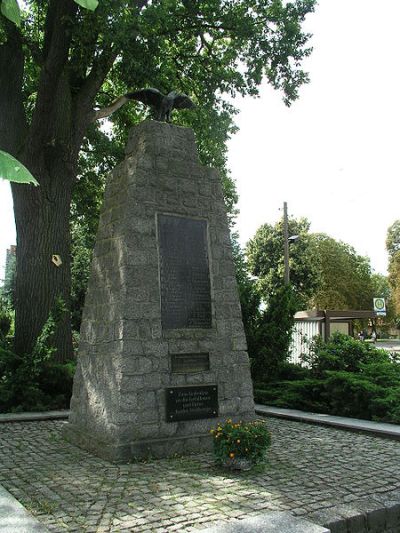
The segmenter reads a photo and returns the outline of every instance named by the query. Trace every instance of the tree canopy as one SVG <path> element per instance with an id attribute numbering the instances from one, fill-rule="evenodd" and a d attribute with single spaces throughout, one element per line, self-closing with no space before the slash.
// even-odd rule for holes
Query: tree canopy
<path id="1" fill-rule="evenodd" d="M 388 267 L 389 277 L 388 277 L 391 290 L 391 303 L 393 307 L 394 314 L 398 317 L 400 316 L 400 220 L 396 220 L 388 229 L 386 242 L 386 246 L 389 257 L 389 263 Z"/>
<path id="2" fill-rule="evenodd" d="M 12 184 L 17 235 L 16 329 L 15 346 L 18 353 L 29 353 L 56 302 L 61 297 L 67 310 L 54 336 L 60 360 L 72 353 L 70 318 L 70 209 L 72 194 L 79 172 L 79 154 L 83 145 L 86 150 L 95 149 L 101 125 L 93 122 L 95 108 L 108 106 L 115 97 L 131 90 L 153 85 L 163 92 L 173 89 L 189 94 L 200 104 L 195 113 L 181 112 L 180 122 L 195 128 L 203 162 L 224 168 L 226 160 L 225 142 L 234 129 L 232 119 L 235 109 L 223 99 L 225 95 L 256 95 L 262 79 L 266 78 L 277 89 L 281 90 L 287 104 L 297 97 L 299 87 L 308 80 L 301 67 L 301 60 L 310 53 L 307 43 L 309 36 L 301 30 L 304 19 L 314 8 L 315 0 L 222 0 L 120 0 L 100 1 L 94 12 L 84 9 L 72 0 L 25 0 L 19 27 L 0 14 L 0 148 L 22 162 L 39 183 L 40 187 L 29 187 L 16 183 Z M 139 106 L 129 105 L 122 108 L 112 116 L 112 131 L 106 134 L 114 142 L 123 143 L 129 127 L 144 116 Z M 56 266 L 50 261 L 53 254 L 59 255 L 63 262 Z M 228 188 L 234 193 L 226 171 L 223 175 Z"/>
<path id="3" fill-rule="evenodd" d="M 280 219 L 275 225 L 267 224 L 262 225 L 256 232 L 255 236 L 249 242 L 246 249 L 249 267 L 252 274 L 258 278 L 259 290 L 265 301 L 268 301 L 269 296 L 284 284 L 284 244 L 283 223 Z M 289 236 L 295 235 L 299 238 L 291 244 L 289 256 L 290 282 L 296 295 L 299 307 L 304 307 L 314 293 L 319 283 L 319 277 L 318 264 L 313 256 L 309 231 L 310 225 L 309 221 L 304 218 L 297 219 L 289 218 L 288 223 Z"/>
<path id="4" fill-rule="evenodd" d="M 384 291 L 388 288 L 380 276 L 372 274 L 369 258 L 358 255 L 354 248 L 325 234 L 309 233 L 310 225 L 308 220 L 303 218 L 297 219 L 290 218 L 288 222 L 289 235 L 298 235 L 297 239 L 291 244 L 289 252 L 290 282 L 301 308 L 340 309 L 371 309 L 372 299 L 377 291 Z M 267 224 L 262 225 L 247 245 L 248 266 L 252 274 L 258 277 L 258 286 L 261 294 L 265 301 L 284 283 L 284 245 L 283 224 L 280 220 L 275 225 Z"/>
<path id="5" fill-rule="evenodd" d="M 319 287 L 310 300 L 310 304 L 314 307 L 322 309 L 370 309 L 372 305 L 373 287 L 369 258 L 358 255 L 353 247 L 343 242 L 337 240 L 325 234 L 314 234 L 312 240 L 313 256 L 319 265 L 320 275 L 320 283 Z"/>

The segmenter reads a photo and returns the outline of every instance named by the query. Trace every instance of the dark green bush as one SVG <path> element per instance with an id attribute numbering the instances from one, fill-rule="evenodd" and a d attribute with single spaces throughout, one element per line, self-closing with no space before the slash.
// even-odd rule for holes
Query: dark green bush
<path id="1" fill-rule="evenodd" d="M 10 314 L 0 310 L 0 339 L 5 338 L 9 333 L 11 328 L 12 320 Z"/>
<path id="2" fill-rule="evenodd" d="M 319 336 L 312 344 L 310 354 L 302 356 L 303 361 L 310 366 L 311 370 L 314 375 L 321 376 L 327 371 L 336 371 L 359 372 L 364 364 L 375 362 L 390 362 L 390 356 L 386 351 L 377 349 L 368 343 L 362 342 L 351 337 L 337 332 L 332 335 L 327 342 L 323 341 Z"/>
<path id="3" fill-rule="evenodd" d="M 294 322 L 294 315 L 297 309 L 296 297 L 290 286 L 283 286 L 270 296 L 267 310 L 260 317 L 255 334 L 255 341 L 256 353 L 251 356 L 251 368 L 253 379 L 260 381 L 271 381 L 279 379 L 279 374 L 283 364 L 287 361 Z"/>
<path id="4" fill-rule="evenodd" d="M 314 343 L 314 353 L 304 358 L 311 367 L 300 370 L 294 365 L 282 366 L 281 376 L 286 375 L 289 380 L 255 384 L 255 398 L 257 402 L 272 405 L 358 418 L 400 423 L 400 363 L 387 352 L 339 333 L 333 335 L 327 343 L 319 339 Z"/>
<path id="5" fill-rule="evenodd" d="M 314 379 L 305 379 L 296 381 L 284 381 L 261 386 L 256 383 L 254 393 L 255 401 L 262 404 L 317 412 L 324 412 L 327 408 L 322 396 L 323 390 L 323 384 L 320 380 Z"/>
<path id="6" fill-rule="evenodd" d="M 63 365 L 49 361 L 43 362 L 39 369 L 35 364 L 31 355 L 21 357 L 8 350 L 0 349 L 0 412 L 41 411 L 51 409 L 63 409 L 68 408 L 71 395 L 74 370 L 75 363 L 70 362 Z"/>
<path id="7" fill-rule="evenodd" d="M 0 346 L 0 412 L 32 411 L 62 408 L 68 408 L 71 394 L 74 369 L 74 361 L 63 364 L 56 363 L 53 358 L 55 350 L 51 342 L 56 326 L 65 308 L 62 300 L 58 299 L 36 342 L 31 354 L 20 356 L 5 348 Z"/>
<path id="8" fill-rule="evenodd" d="M 373 383 L 365 377 L 359 374 L 342 371 L 337 372 L 330 372 L 323 383 L 324 390 L 323 395 L 329 408 L 330 414 L 344 416 L 366 419 L 371 419 L 374 415 L 374 409 L 373 400 L 384 396 L 385 392 L 384 388 Z"/>
<path id="9" fill-rule="evenodd" d="M 284 381 L 289 381 L 305 379 L 311 376 L 311 372 L 309 368 L 300 365 L 287 362 L 284 362 L 281 366 L 279 373 L 279 380 Z"/>

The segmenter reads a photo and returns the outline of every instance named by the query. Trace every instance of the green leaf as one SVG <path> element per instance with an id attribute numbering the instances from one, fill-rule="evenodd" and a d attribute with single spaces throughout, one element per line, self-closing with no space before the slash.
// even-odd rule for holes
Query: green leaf
<path id="1" fill-rule="evenodd" d="M 23 164 L 9 154 L 5 152 L 0 150 L 0 178 L 14 182 L 21 183 L 31 183 L 36 186 L 40 184 L 37 181 Z"/>
<path id="2" fill-rule="evenodd" d="M 1 9 L 1 13 L 8 19 L 13 22 L 19 27 L 21 23 L 21 18 L 19 4 L 18 6 L 17 0 L 2 0 Z"/>
<path id="3" fill-rule="evenodd" d="M 87 9 L 94 11 L 97 8 L 98 4 L 98 0 L 75 0 L 75 2 L 84 8 Z"/>

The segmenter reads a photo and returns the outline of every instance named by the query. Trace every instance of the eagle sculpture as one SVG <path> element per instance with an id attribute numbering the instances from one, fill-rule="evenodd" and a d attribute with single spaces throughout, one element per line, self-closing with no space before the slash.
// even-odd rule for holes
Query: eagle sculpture
<path id="1" fill-rule="evenodd" d="M 141 102 L 146 105 L 150 106 L 153 110 L 155 120 L 170 122 L 171 113 L 175 109 L 195 108 L 194 102 L 185 94 L 172 91 L 166 95 L 163 94 L 158 90 L 154 88 L 148 88 L 128 93 L 118 98 L 109 106 L 100 110 L 94 112 L 94 120 L 96 120 L 108 116 L 130 100 L 136 100 Z"/>

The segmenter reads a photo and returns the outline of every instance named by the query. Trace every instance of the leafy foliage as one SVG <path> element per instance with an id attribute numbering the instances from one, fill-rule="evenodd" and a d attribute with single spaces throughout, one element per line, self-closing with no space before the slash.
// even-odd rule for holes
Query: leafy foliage
<path id="1" fill-rule="evenodd" d="M 259 278 L 259 288 L 264 300 L 268 301 L 269 295 L 282 286 L 284 277 L 284 242 L 283 223 L 281 219 L 275 225 L 265 224 L 258 229 L 253 239 L 248 242 L 246 252 L 251 273 Z M 299 238 L 290 246 L 289 263 L 291 285 L 297 297 L 299 308 L 303 307 L 315 291 L 319 283 L 319 273 L 310 242 L 309 228 L 310 224 L 308 220 L 304 218 L 299 219 L 289 218 L 288 225 L 289 236 L 298 234 Z"/>
<path id="2" fill-rule="evenodd" d="M 373 284 L 369 259 L 357 254 L 353 247 L 324 234 L 313 234 L 311 242 L 311 249 L 314 260 L 318 265 L 320 276 L 320 285 L 310 300 L 309 306 L 321 309 L 370 309 L 372 305 L 373 291 Z"/>
<path id="3" fill-rule="evenodd" d="M 309 353 L 301 355 L 303 360 L 310 368 L 313 376 L 322 376 L 328 371 L 343 371 L 361 373 L 362 365 L 384 360 L 388 360 L 387 352 L 375 348 L 368 343 L 361 342 L 347 335 L 336 332 L 327 341 L 323 341 L 321 337 L 317 337 L 312 343 Z"/>
<path id="4" fill-rule="evenodd" d="M 270 434 L 267 428 L 265 421 L 258 421 L 246 423 L 240 422 L 236 423 L 229 419 L 223 424 L 219 424 L 215 430 L 210 430 L 214 438 L 214 454 L 218 463 L 223 464 L 229 463 L 229 460 L 236 459 L 249 459 L 254 465 L 259 463 L 265 458 L 266 450 L 270 446 L 271 440 Z"/>
<path id="5" fill-rule="evenodd" d="M 58 299 L 53 311 L 46 322 L 37 340 L 32 354 L 20 356 L 14 353 L 3 343 L 0 347 L 0 411 L 5 412 L 43 410 L 57 408 L 67 408 L 72 390 L 72 383 L 75 365 L 72 361 L 65 364 L 57 364 L 51 359 L 56 349 L 52 344 L 51 340 L 62 314 L 66 311 L 63 301 Z"/>
<path id="6" fill-rule="evenodd" d="M 0 177 L 5 180 L 20 183 L 30 183 L 36 186 L 39 184 L 29 171 L 23 164 L 6 152 L 0 150 Z"/>
<path id="7" fill-rule="evenodd" d="M 1 12 L 5 17 L 18 26 L 20 26 L 21 22 L 21 18 L 20 9 L 17 0 L 2 0 L 1 5 Z"/>
<path id="8" fill-rule="evenodd" d="M 270 296 L 268 307 L 261 315 L 255 333 L 255 349 L 253 354 L 250 353 L 251 357 L 251 367 L 253 379 L 257 381 L 272 381 L 277 378 L 281 369 L 288 358 L 292 332 L 294 325 L 294 315 L 297 308 L 296 300 L 290 286 L 283 286 Z"/>
<path id="9" fill-rule="evenodd" d="M 258 348 L 256 334 L 261 318 L 260 303 L 261 305 L 261 298 L 255 279 L 250 277 L 245 256 L 239 245 L 237 234 L 232 234 L 232 246 L 233 254 L 236 270 L 236 279 L 238 288 L 242 314 L 242 318 L 248 347 L 248 352 L 251 357 L 255 356 Z"/>
<path id="10" fill-rule="evenodd" d="M 400 419 L 399 401 L 400 397 L 400 368 L 399 361 L 384 350 L 379 350 L 368 344 L 336 332 L 326 343 L 318 338 L 313 347 L 314 354 L 304 357 L 309 367 L 300 368 L 296 365 L 287 365 L 293 367 L 290 375 L 286 370 L 286 376 L 282 373 L 274 383 L 256 383 L 255 388 L 255 401 L 267 404 L 313 411 L 337 415 L 399 423 Z"/>
<path id="11" fill-rule="evenodd" d="M 392 304 L 394 317 L 393 319 L 397 324 L 400 323 L 400 244 L 400 220 L 396 220 L 388 229 L 386 242 L 386 246 L 389 256 L 389 264 L 388 268 L 389 274 L 389 282 L 391 290 L 391 296 L 390 303 Z"/>

